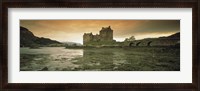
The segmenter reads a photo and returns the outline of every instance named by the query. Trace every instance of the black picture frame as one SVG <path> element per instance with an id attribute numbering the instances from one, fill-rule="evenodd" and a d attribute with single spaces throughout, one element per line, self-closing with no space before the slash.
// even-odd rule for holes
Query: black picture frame
<path id="1" fill-rule="evenodd" d="M 200 14 L 199 9 L 200 11 L 200 1 L 196 0 L 131 0 L 83 0 L 85 1 L 77 0 L 58 0 L 54 1 L 50 0 L 27 0 L 29 1 L 21 0 L 3 0 L 1 3 L 1 14 L 2 14 L 1 18 L 2 26 L 0 32 L 1 30 L 1 68 L 0 72 L 1 76 L 0 82 L 1 80 L 1 85 L 0 85 L 2 90 L 10 91 L 21 90 L 27 91 L 27 89 L 31 90 L 56 90 L 54 89 L 61 90 L 71 90 L 75 91 L 80 90 L 118 90 L 123 91 L 125 90 L 130 91 L 128 90 L 135 91 L 199 91 L 200 89 L 200 70 L 198 70 L 200 66 L 199 60 L 200 58 L 199 51 L 200 47 L 199 49 L 200 44 L 198 35 L 200 35 L 199 25 L 200 21 L 199 18 Z M 192 48 L 192 58 L 193 56 L 192 62 L 193 60 L 192 67 L 192 83 L 163 83 L 159 84 L 151 83 L 135 83 L 131 84 L 129 83 L 67 83 L 65 84 L 61 83 L 55 84 L 57 83 L 8 83 L 8 28 L 8 8 L 63 8 L 61 7 L 72 8 L 126 8 L 192 8 Z"/>

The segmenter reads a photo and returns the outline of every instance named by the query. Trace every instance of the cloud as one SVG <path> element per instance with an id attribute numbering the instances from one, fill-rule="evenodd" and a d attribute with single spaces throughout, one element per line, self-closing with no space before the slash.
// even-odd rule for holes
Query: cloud
<path id="1" fill-rule="evenodd" d="M 179 32 L 180 30 L 180 21 L 178 20 L 21 20 L 20 23 L 20 25 L 25 27 L 29 29 L 31 31 L 37 36 L 44 37 L 46 37 L 61 41 L 81 41 L 83 33 L 90 32 L 92 32 L 94 34 L 99 33 L 99 32 L 103 26 L 104 27 L 111 26 L 111 27 L 114 31 L 114 38 L 119 39 L 120 39 L 132 36 L 132 35 L 137 36 L 138 36 L 138 38 L 152 37 L 159 36 L 168 35 L 172 33 Z"/>
<path id="2" fill-rule="evenodd" d="M 123 33 L 120 35 L 132 34 L 136 34 L 136 35 L 140 34 L 144 34 L 157 33 L 162 33 L 175 32 L 180 31 L 180 21 L 178 20 L 149 20 L 151 21 L 146 21 L 138 24 L 134 26 L 128 28 L 128 30 L 126 30 L 124 29 L 125 32 L 121 32 Z"/>

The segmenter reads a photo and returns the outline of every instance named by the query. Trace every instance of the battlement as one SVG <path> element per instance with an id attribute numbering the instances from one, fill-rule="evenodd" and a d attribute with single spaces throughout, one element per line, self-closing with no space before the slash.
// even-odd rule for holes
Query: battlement
<path id="1" fill-rule="evenodd" d="M 111 30 L 111 27 L 109 26 L 107 27 L 102 27 L 102 30 L 108 30 L 106 29 Z"/>
<path id="2" fill-rule="evenodd" d="M 93 35 L 91 31 L 91 33 L 84 33 L 83 38 L 83 43 L 84 45 L 88 45 L 88 44 L 97 42 L 100 43 L 101 41 L 103 46 L 103 42 L 112 42 L 113 40 L 113 31 L 110 26 L 106 27 L 102 27 L 102 28 L 99 32 L 99 34 Z"/>

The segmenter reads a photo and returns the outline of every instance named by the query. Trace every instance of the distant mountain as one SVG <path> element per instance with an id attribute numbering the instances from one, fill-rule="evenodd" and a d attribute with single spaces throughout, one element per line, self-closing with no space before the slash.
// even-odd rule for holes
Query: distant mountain
<path id="1" fill-rule="evenodd" d="M 78 46 L 82 46 L 82 44 L 81 43 L 71 42 L 60 42 L 66 45 L 67 44 L 69 46 L 77 45 Z"/>
<path id="2" fill-rule="evenodd" d="M 45 38 L 41 37 L 41 38 L 36 36 L 30 31 L 26 28 L 21 26 L 20 27 L 20 46 L 23 47 L 29 47 L 34 45 L 41 46 L 47 46 L 53 44 L 63 44 L 59 42 L 58 41 L 52 40 L 48 38 Z"/>

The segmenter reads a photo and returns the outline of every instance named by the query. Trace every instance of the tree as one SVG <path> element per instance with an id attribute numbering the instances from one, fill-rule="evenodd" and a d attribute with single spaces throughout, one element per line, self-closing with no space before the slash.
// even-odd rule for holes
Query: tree
<path id="1" fill-rule="evenodd" d="M 74 43 L 73 46 L 77 46 L 78 45 Z"/>

